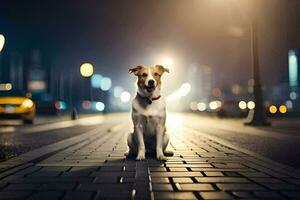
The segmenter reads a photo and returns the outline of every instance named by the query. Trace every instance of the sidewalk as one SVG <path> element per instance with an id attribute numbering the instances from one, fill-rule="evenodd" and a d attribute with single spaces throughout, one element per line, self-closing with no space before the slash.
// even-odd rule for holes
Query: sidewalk
<path id="1" fill-rule="evenodd" d="M 140 162 L 125 158 L 124 153 L 127 149 L 126 142 L 126 133 L 130 132 L 129 122 L 100 130 L 93 130 L 92 132 L 51 145 L 41 148 L 7 161 L 0 164 L 0 199 L 73 199 L 160 199 L 293 199 L 300 199 L 300 172 L 294 169 L 260 157 L 250 152 L 245 152 L 228 144 L 224 144 L 206 135 L 185 127 L 171 129 L 171 142 L 170 149 L 176 153 L 173 157 L 168 157 L 168 162 L 160 162 L 148 157 L 146 161 Z"/>

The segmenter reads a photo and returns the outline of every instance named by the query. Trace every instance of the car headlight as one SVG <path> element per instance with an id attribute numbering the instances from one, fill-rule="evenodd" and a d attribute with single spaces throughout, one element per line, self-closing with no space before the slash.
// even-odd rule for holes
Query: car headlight
<path id="1" fill-rule="evenodd" d="M 25 108 L 29 108 L 33 107 L 34 104 L 32 100 L 28 99 L 27 99 L 22 102 L 22 106 L 27 107 Z"/>

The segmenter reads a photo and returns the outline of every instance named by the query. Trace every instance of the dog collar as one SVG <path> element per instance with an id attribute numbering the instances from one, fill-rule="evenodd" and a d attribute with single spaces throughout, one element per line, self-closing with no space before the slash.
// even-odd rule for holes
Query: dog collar
<path id="1" fill-rule="evenodd" d="M 148 104 L 152 104 L 152 102 L 161 98 L 160 94 L 159 96 L 150 98 L 141 96 L 139 93 L 137 93 L 139 97 L 146 99 Z"/>
<path id="2" fill-rule="evenodd" d="M 160 99 L 161 96 L 159 94 L 159 96 L 151 98 L 151 101 L 154 101 Z"/>

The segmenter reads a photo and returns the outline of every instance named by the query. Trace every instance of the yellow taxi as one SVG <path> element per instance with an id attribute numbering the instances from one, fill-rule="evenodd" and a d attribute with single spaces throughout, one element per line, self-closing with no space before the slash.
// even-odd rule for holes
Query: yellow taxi
<path id="1" fill-rule="evenodd" d="M 0 91 L 0 118 L 3 119 L 20 119 L 24 121 L 24 123 L 28 124 L 32 124 L 34 120 L 36 111 L 36 107 L 34 102 L 29 98 L 24 96 L 19 92 L 13 91 Z"/>

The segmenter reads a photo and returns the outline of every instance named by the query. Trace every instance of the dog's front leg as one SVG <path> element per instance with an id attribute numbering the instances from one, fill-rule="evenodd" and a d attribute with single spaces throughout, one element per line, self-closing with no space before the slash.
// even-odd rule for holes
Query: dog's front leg
<path id="1" fill-rule="evenodd" d="M 163 153 L 163 141 L 164 127 L 162 125 L 158 125 L 156 129 L 156 156 L 157 160 L 161 160 L 165 161 L 166 159 L 166 158 Z"/>
<path id="2" fill-rule="evenodd" d="M 138 147 L 138 153 L 136 159 L 137 160 L 145 160 L 145 147 L 143 135 L 143 128 L 141 124 L 137 124 L 139 125 L 135 125 L 135 132 L 137 137 Z"/>

